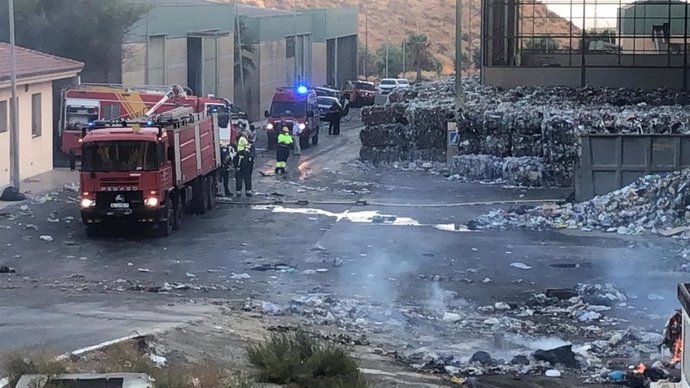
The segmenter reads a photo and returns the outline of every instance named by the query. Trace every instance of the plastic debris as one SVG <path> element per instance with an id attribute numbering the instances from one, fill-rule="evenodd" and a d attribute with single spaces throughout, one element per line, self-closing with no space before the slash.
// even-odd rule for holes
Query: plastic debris
<path id="1" fill-rule="evenodd" d="M 280 307 L 270 302 L 262 302 L 262 310 L 263 314 L 270 315 L 276 315 L 280 313 L 281 311 Z"/>
<path id="2" fill-rule="evenodd" d="M 248 274 L 246 273 L 243 273 L 239 274 L 234 274 L 230 276 L 230 279 L 235 280 L 244 280 L 249 279 L 252 277 Z"/>
<path id="3" fill-rule="evenodd" d="M 621 371 L 612 371 L 607 375 L 607 379 L 612 382 L 616 383 L 620 383 L 625 381 L 625 372 Z"/>
<path id="4" fill-rule="evenodd" d="M 651 301 L 656 301 L 665 300 L 665 297 L 662 296 L 657 294 L 651 293 L 646 297 Z"/>
<path id="5" fill-rule="evenodd" d="M 53 237 L 49 235 L 41 235 L 40 238 L 43 241 L 47 242 L 51 242 L 53 241 Z"/>
<path id="6" fill-rule="evenodd" d="M 442 320 L 446 322 L 456 322 L 461 320 L 462 318 L 463 317 L 459 314 L 455 313 L 445 312 L 443 317 Z"/>
<path id="7" fill-rule="evenodd" d="M 601 230 L 620 234 L 631 235 L 690 224 L 690 214 L 685 205 L 690 202 L 690 169 L 670 173 L 645 176 L 638 179 L 630 185 L 605 195 L 578 204 L 550 205 L 531 207 L 525 207 L 515 210 L 494 210 L 477 218 L 474 223 L 478 229 L 524 227 L 536 229 L 556 229 L 565 228 L 572 229 Z"/>
<path id="8" fill-rule="evenodd" d="M 516 263 L 511 263 L 510 266 L 516 268 L 526 270 L 531 269 L 532 267 L 524 263 L 518 262 L 514 262 Z"/>
<path id="9" fill-rule="evenodd" d="M 165 357 L 153 354 L 151 354 L 150 353 L 149 358 L 155 365 L 160 366 L 165 366 L 167 360 Z"/>
<path id="10" fill-rule="evenodd" d="M 548 370 L 545 372 L 545 376 L 549 377 L 553 377 L 557 378 L 561 377 L 562 374 L 561 373 L 559 370 L 551 369 L 552 370 Z"/>

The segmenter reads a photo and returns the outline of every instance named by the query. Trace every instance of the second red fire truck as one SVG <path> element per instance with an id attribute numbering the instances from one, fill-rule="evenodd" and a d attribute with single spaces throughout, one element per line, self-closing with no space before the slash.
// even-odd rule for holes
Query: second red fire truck
<path id="1" fill-rule="evenodd" d="M 145 119 L 155 114 L 163 113 L 182 106 L 191 107 L 194 113 L 218 113 L 220 139 L 222 144 L 234 144 L 237 129 L 230 117 L 233 106 L 227 99 L 210 96 L 206 97 L 194 96 L 190 89 L 179 86 L 129 86 L 113 84 L 80 84 L 63 91 L 61 118 L 60 122 L 61 144 L 62 151 L 69 155 L 81 156 L 81 147 L 80 140 L 84 127 L 88 131 L 90 126 L 97 121 L 109 121 L 118 122 L 124 120 Z"/>

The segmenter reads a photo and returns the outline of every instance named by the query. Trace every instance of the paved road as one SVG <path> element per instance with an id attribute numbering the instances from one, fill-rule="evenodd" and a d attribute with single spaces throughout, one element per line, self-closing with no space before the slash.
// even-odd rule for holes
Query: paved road
<path id="1" fill-rule="evenodd" d="M 305 150 L 300 158 L 290 159 L 288 178 L 256 175 L 257 198 L 226 200 L 208 214 L 187 218 L 181 230 L 167 239 L 148 238 L 135 231 L 124 231 L 115 237 L 87 240 L 71 193 L 60 193 L 56 201 L 6 209 L 0 220 L 0 231 L 0 264 L 16 267 L 18 274 L 0 275 L 0 349 L 49 346 L 61 352 L 129 334 L 132 330 L 162 329 L 212 314 L 216 308 L 206 302 L 218 298 L 240 306 L 248 298 L 286 303 L 295 295 L 318 291 L 345 297 L 358 297 L 387 306 L 429 305 L 437 288 L 455 293 L 455 302 L 478 306 L 500 301 L 520 302 L 545 289 L 571 287 L 579 283 L 610 283 L 639 297 L 630 303 L 635 309 L 619 309 L 611 313 L 648 329 L 661 330 L 666 315 L 677 307 L 674 288 L 686 275 L 676 272 L 675 245 L 667 239 L 578 232 L 496 231 L 469 232 L 462 228 L 469 220 L 497 205 L 426 207 L 431 204 L 564 198 L 568 190 L 532 190 L 453 182 L 426 172 L 364 167 L 355 163 L 359 148 L 357 119 L 345 123 L 341 137 L 322 135 L 319 146 Z M 286 264 L 297 269 L 291 272 L 257 271 L 252 268 L 267 264 Z M 306 199 L 308 206 L 260 207 L 278 199 L 288 202 Z M 261 152 L 258 166 L 265 172 L 272 171 L 272 152 Z M 166 282 L 186 288 L 165 293 L 146 292 L 147 287 L 162 287 Z M 371 223 L 374 214 L 394 217 L 395 222 Z M 552 266 L 565 263 L 587 263 L 582 268 L 566 269 Z M 531 271 L 509 267 L 512 261 L 531 265 Z M 666 298 L 662 301 L 649 301 L 645 296 L 652 292 Z M 457 339 L 459 334 L 450 330 L 437 336 Z M 303 270 L 327 268 L 326 273 L 303 274 Z M 355 206 L 357 200 L 376 202 L 377 206 Z M 234 280 L 233 274 L 250 274 L 248 280 Z M 42 234 L 52 236 L 53 242 L 41 241 Z M 60 222 L 50 223 L 47 218 L 59 218 Z"/>

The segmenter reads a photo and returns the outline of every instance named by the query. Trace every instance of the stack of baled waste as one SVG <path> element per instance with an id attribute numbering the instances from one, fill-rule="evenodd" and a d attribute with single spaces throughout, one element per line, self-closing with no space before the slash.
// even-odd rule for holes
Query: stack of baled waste
<path id="1" fill-rule="evenodd" d="M 573 184 L 576 161 L 580 152 L 580 136 L 584 134 L 609 133 L 690 133 L 690 97 L 684 92 L 661 89 L 656 90 L 552 87 L 523 87 L 507 90 L 481 85 L 476 78 L 465 78 L 463 82 L 463 113 L 458 123 L 460 156 L 454 160 L 452 173 L 462 175 L 470 171 L 475 172 L 464 178 L 485 180 L 526 181 L 536 185 L 568 187 Z M 454 89 L 452 77 L 443 80 L 415 85 L 413 92 L 402 93 L 394 104 L 364 108 L 362 116 L 365 126 L 362 136 L 362 159 L 375 162 L 388 161 L 408 161 L 418 159 L 445 160 L 446 124 L 454 109 Z M 380 125 L 397 124 L 402 126 L 395 131 L 399 139 L 384 142 L 376 138 L 391 133 Z M 525 180 L 514 175 L 503 176 L 514 171 L 532 178 Z M 470 158 L 469 155 L 483 155 L 496 157 Z M 498 179 L 490 172 L 501 170 Z M 486 171 L 487 175 L 477 177 L 478 171 Z"/>
<path id="2" fill-rule="evenodd" d="M 429 161 L 445 161 L 447 113 L 453 107 L 452 100 L 432 102 L 424 100 L 413 99 L 404 103 L 395 103 L 383 106 L 373 106 L 362 109 L 362 117 L 365 127 L 360 133 L 360 138 L 362 146 L 360 150 L 360 158 L 373 163 L 422 160 Z"/>
<path id="3" fill-rule="evenodd" d="M 623 188 L 605 195 L 596 197 L 588 201 L 576 204 L 548 205 L 512 210 L 495 210 L 477 218 L 473 224 L 479 229 L 500 228 L 519 228 L 523 227 L 535 229 L 554 228 L 562 228 L 590 230 L 594 229 L 623 234 L 636 234 L 644 232 L 662 230 L 690 225 L 690 169 L 669 173 L 645 176 L 640 178 L 633 183 Z"/>

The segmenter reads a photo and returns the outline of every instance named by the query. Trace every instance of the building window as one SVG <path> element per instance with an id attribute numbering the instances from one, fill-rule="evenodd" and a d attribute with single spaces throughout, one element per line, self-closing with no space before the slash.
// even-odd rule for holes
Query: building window
<path id="1" fill-rule="evenodd" d="M 6 101 L 0 101 L 0 133 L 4 133 L 8 131 L 9 124 L 8 121 L 9 117 L 8 114 L 8 102 Z"/>
<path id="2" fill-rule="evenodd" d="M 37 93 L 32 95 L 32 107 L 31 105 L 32 113 L 32 137 L 40 137 L 42 130 L 42 113 L 41 94 Z"/>

